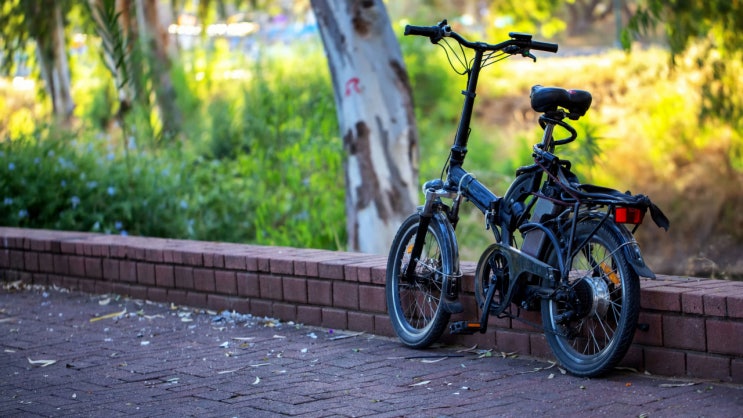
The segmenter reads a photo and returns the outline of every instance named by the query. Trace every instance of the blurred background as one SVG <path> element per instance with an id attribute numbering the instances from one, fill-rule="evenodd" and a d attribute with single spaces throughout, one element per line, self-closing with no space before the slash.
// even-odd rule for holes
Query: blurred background
<path id="1" fill-rule="evenodd" d="M 332 85 L 310 1 L 150 0 L 123 0 L 57 1 L 5 0 L 0 11 L 0 225 L 345 250 L 343 147 L 338 131 Z M 442 51 L 421 38 L 403 38 L 404 24 L 431 25 L 445 18 L 470 40 L 503 41 L 509 31 L 532 32 L 537 39 L 561 44 L 557 55 L 536 52 L 537 63 L 519 57 L 495 64 L 482 73 L 466 168 L 501 195 L 519 166 L 529 163 L 532 145 L 540 140 L 537 114 L 529 108 L 529 88 L 535 84 L 590 90 L 595 100 L 590 112 L 576 124 L 581 137 L 562 152 L 584 181 L 649 195 L 672 219 L 669 233 L 647 222 L 637 235 L 648 262 L 656 272 L 743 280 L 743 114 L 742 5 L 727 1 L 668 3 L 655 0 L 492 0 L 414 0 L 384 3 L 400 42 L 413 88 L 420 142 L 420 182 L 439 176 L 454 135 L 466 78 L 453 72 Z M 472 212 L 460 223 L 462 259 L 475 261 L 490 240 L 480 213 Z"/>

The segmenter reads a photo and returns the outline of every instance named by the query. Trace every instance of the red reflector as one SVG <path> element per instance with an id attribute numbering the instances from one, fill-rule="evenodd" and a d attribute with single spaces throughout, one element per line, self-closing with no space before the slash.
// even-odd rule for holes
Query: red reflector
<path id="1" fill-rule="evenodd" d="M 642 222 L 644 214 L 642 210 L 637 208 L 621 207 L 617 207 L 614 211 L 615 222 L 619 223 L 634 224 L 639 224 Z"/>

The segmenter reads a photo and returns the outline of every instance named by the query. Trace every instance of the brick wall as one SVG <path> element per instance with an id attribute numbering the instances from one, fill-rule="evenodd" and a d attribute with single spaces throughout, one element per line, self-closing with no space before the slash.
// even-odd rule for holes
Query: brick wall
<path id="1" fill-rule="evenodd" d="M 85 233 L 8 228 L 0 228 L 0 278 L 7 281 L 22 280 L 28 283 L 59 286 L 91 293 L 114 293 L 142 299 L 220 310 L 226 309 L 330 328 L 351 330 L 394 336 L 386 311 L 384 289 L 386 257 L 344 252 L 106 235 Z M 634 341 L 622 365 L 660 375 L 708 378 L 743 383 L 743 282 L 736 282 L 664 276 L 656 280 L 643 280 L 640 322 L 649 326 L 647 331 L 637 331 Z M 521 321 L 491 318 L 488 333 L 469 336 L 444 336 L 443 341 L 545 358 L 553 358 L 541 331 Z M 462 298 L 469 320 L 474 319 L 473 263 L 463 263 L 464 281 Z M 539 314 L 527 312 L 521 317 L 540 324 Z"/>

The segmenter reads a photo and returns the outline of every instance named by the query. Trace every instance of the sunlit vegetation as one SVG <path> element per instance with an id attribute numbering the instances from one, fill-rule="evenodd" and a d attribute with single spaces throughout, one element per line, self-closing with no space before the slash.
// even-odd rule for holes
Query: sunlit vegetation
<path id="1" fill-rule="evenodd" d="M 315 39 L 300 44 L 265 47 L 250 55 L 217 41 L 211 48 L 182 51 L 170 72 L 184 124 L 176 140 L 161 142 L 152 139 L 158 116 L 145 109 L 132 109 L 121 127 L 116 117 L 116 89 L 97 55 L 95 37 L 88 38 L 87 47 L 71 55 L 75 109 L 72 125 L 63 129 L 51 118 L 51 106 L 26 79 L 4 78 L 0 85 L 0 176 L 0 225 L 335 249 L 343 249 L 346 241 L 344 206 L 343 148 L 338 131 L 330 78 L 320 42 Z M 502 195 L 518 167 L 529 163 L 531 148 L 540 134 L 528 97 L 530 87 L 538 83 L 592 91 L 595 105 L 576 125 L 582 137 L 558 154 L 572 160 L 583 181 L 648 194 L 671 217 L 671 232 L 660 232 L 649 221 L 638 235 L 650 264 L 657 272 L 701 274 L 729 277 L 743 272 L 739 256 L 743 241 L 743 191 L 743 135 L 740 124 L 704 115 L 706 67 L 698 65 L 701 55 L 693 48 L 678 57 L 672 69 L 666 49 L 635 50 L 630 54 L 607 48 L 597 55 L 569 57 L 540 55 L 536 63 L 518 57 L 491 66 L 483 74 L 465 168 Z M 455 132 L 465 78 L 452 72 L 441 50 L 424 41 L 400 38 L 414 91 L 420 142 L 420 182 L 439 177 Z M 475 261 L 490 240 L 480 214 L 473 211 L 460 223 L 462 258 Z M 729 74 L 743 74 L 740 61 L 727 63 Z"/>

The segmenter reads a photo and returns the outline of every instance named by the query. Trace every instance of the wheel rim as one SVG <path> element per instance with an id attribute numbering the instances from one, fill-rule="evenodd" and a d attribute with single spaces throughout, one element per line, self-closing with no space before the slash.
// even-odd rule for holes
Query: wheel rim
<path id="1" fill-rule="evenodd" d="M 589 243 L 574 258 L 569 277 L 569 288 L 572 292 L 571 301 L 551 301 L 549 305 L 551 321 L 557 336 L 557 341 L 562 347 L 563 351 L 577 363 L 594 362 L 610 352 L 617 340 L 618 332 L 621 328 L 621 322 L 625 320 L 623 314 L 624 287 L 620 279 L 621 275 L 617 268 L 611 252 L 604 244 L 595 241 Z M 558 324 L 556 318 L 570 309 L 579 310 L 579 317 L 564 324 Z"/>
<path id="2" fill-rule="evenodd" d="M 399 307 L 397 314 L 402 320 L 401 324 L 405 327 L 407 332 L 414 334 L 424 334 L 432 325 L 440 306 L 443 283 L 441 269 L 441 251 L 437 241 L 432 234 L 427 234 L 421 256 L 417 264 L 413 280 L 409 281 L 402 277 L 409 263 L 417 228 L 413 228 L 401 259 L 397 266 L 394 285 L 396 289 L 393 296 L 399 299 L 395 305 Z"/>

